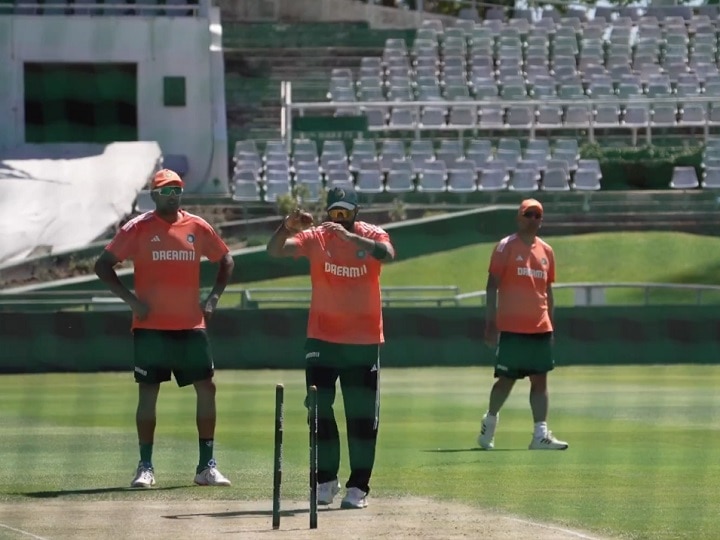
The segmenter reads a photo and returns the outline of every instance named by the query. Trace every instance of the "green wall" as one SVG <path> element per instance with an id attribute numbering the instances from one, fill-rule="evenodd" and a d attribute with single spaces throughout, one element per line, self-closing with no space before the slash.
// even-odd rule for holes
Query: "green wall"
<path id="1" fill-rule="evenodd" d="M 556 362 L 560 365 L 603 364 L 711 363 L 717 362 L 720 330 L 716 307 L 673 306 L 613 307 L 557 308 Z M 0 372 L 131 370 L 132 362 L 132 343 L 129 312 L 62 312 L 58 313 L 0 313 Z M 492 365 L 494 353 L 482 344 L 483 313 L 479 308 L 394 308 L 385 310 L 385 326 L 387 343 L 382 352 L 383 365 L 389 367 Z M 304 309 L 282 310 L 223 310 L 217 313 L 210 330 L 217 368 L 300 368 L 304 363 L 302 351 L 307 313 Z"/>

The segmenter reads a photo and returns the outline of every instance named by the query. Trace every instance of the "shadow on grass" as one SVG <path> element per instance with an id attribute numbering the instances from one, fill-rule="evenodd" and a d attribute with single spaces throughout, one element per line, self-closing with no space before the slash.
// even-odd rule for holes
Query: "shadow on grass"
<path id="1" fill-rule="evenodd" d="M 239 510 L 237 511 L 230 511 L 210 513 L 179 514 L 177 515 L 167 515 L 161 516 L 161 518 L 178 520 L 185 519 L 191 519 L 199 517 L 220 518 L 218 519 L 251 516 L 272 516 L 272 510 Z M 297 509 L 299 510 L 280 510 L 280 517 L 289 517 L 301 514 L 306 514 L 310 511 L 308 510 Z"/>
<path id="2" fill-rule="evenodd" d="M 33 498 L 54 498 L 66 496 L 83 495 L 89 495 L 109 493 L 136 492 L 150 493 L 156 491 L 162 491 L 180 489 L 185 489 L 192 486 L 170 486 L 168 487 L 155 487 L 150 489 L 123 487 L 115 487 L 69 490 L 43 491 L 36 492 L 18 493 L 13 494 Z"/>
<path id="3" fill-rule="evenodd" d="M 272 516 L 272 509 L 264 510 L 252 509 L 254 510 L 245 510 L 205 513 L 181 514 L 160 516 L 166 519 L 190 519 L 198 517 L 223 518 L 228 518 L 250 516 Z M 309 514 L 309 509 L 300 508 L 289 510 L 280 510 L 280 517 L 288 517 L 305 514 Z M 317 511 L 320 514 L 328 512 L 341 511 L 341 508 L 324 507 L 320 506 Z"/>

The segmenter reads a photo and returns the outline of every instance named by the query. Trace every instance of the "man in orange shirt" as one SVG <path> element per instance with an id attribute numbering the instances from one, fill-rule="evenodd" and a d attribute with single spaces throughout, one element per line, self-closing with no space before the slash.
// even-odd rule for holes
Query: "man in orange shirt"
<path id="1" fill-rule="evenodd" d="M 216 419 L 214 365 L 205 328 L 232 273 L 234 263 L 227 246 L 204 219 L 179 209 L 184 183 L 175 172 L 165 169 L 155 174 L 150 192 L 157 209 L 136 217 L 124 225 L 99 258 L 95 265 L 96 274 L 112 291 L 129 305 L 133 312 L 134 374 L 139 390 L 136 421 L 140 450 L 140 461 L 130 487 L 149 488 L 155 484 L 152 456 L 156 418 L 156 404 L 161 382 L 170 380 L 172 372 L 179 387 L 193 384 L 197 398 L 197 423 L 200 457 L 194 481 L 198 485 L 230 486 L 230 481 L 217 470 L 213 452 Z M 220 265 L 214 288 L 201 304 L 200 293 L 200 261 L 203 256 Z M 131 292 L 119 279 L 113 267 L 125 259 L 133 259 L 135 293 Z"/>
<path id="2" fill-rule="evenodd" d="M 568 444 L 555 438 L 547 427 L 548 404 L 547 373 L 555 367 L 552 353 L 553 337 L 553 303 L 552 284 L 555 280 L 555 261 L 552 247 L 537 236 L 543 217 L 543 206 L 536 199 L 528 199 L 521 202 L 517 218 L 518 232 L 501 240 L 497 245 L 491 258 L 486 289 L 487 297 L 485 340 L 488 345 L 498 349 L 494 375 L 497 379 L 491 391 L 488 410 L 482 421 L 478 445 L 487 450 L 494 448 L 494 436 L 500 410 L 517 380 L 528 376 L 530 380 L 530 403 L 534 421 L 534 434 L 528 449 L 565 450 Z"/>
<path id="3" fill-rule="evenodd" d="M 297 211 L 284 219 L 267 246 L 268 253 L 275 257 L 289 256 L 309 258 L 312 292 L 305 350 L 307 387 L 314 385 L 318 390 L 318 504 L 331 504 L 339 489 L 340 440 L 333 409 L 336 392 L 336 380 L 340 380 L 346 417 L 351 474 L 346 484 L 347 492 L 341 503 L 341 508 L 365 508 L 375 456 L 379 417 L 379 346 L 384 342 L 380 282 L 382 263 L 394 259 L 394 250 L 388 234 L 381 228 L 357 220 L 358 204 L 356 193 L 350 189 L 332 188 L 327 195 L 327 221 L 313 228 L 310 214 Z"/>

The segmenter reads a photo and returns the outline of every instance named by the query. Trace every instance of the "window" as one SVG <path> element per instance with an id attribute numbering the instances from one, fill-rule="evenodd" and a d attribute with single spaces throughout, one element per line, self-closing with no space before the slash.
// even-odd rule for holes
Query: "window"
<path id="1" fill-rule="evenodd" d="M 185 77 L 164 77 L 163 84 L 163 104 L 167 107 L 182 107 L 186 106 L 186 96 Z"/>

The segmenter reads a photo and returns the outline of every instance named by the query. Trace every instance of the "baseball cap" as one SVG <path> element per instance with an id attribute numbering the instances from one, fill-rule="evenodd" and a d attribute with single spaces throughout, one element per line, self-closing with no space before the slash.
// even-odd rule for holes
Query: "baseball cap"
<path id="1" fill-rule="evenodd" d="M 521 202 L 519 209 L 519 214 L 522 215 L 528 210 L 533 209 L 539 210 L 541 214 L 544 213 L 543 206 L 538 200 L 534 199 L 526 199 Z"/>
<path id="2" fill-rule="evenodd" d="M 327 197 L 327 209 L 336 208 L 344 208 L 350 210 L 355 210 L 358 205 L 358 200 L 356 192 L 352 189 L 343 187 L 343 188 L 336 187 L 329 190 Z"/>
<path id="3" fill-rule="evenodd" d="M 155 174 L 151 184 L 151 189 L 156 189 L 165 186 L 174 185 L 184 187 L 184 183 L 180 177 L 177 173 L 169 169 L 162 169 Z"/>

